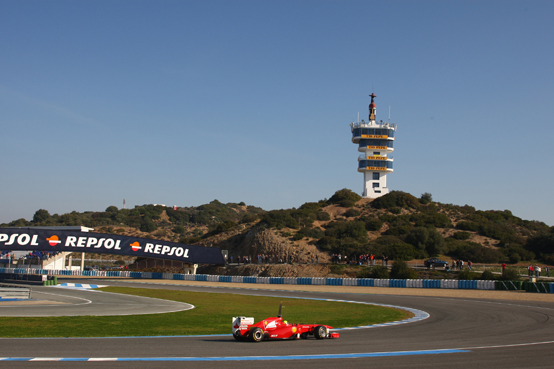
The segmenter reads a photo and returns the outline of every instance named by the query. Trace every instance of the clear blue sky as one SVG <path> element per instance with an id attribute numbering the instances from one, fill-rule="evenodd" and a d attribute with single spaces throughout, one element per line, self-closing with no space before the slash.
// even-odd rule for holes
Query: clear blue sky
<path id="1" fill-rule="evenodd" d="M 418 196 L 427 191 L 439 202 L 473 206 L 481 210 L 510 210 L 520 218 L 554 224 L 553 118 L 554 82 L 554 1 L 300 1 L 0 1 L 0 154 L 1 160 L 0 223 L 23 218 L 30 220 L 38 208 L 61 214 L 73 211 L 102 211 L 112 204 L 121 207 L 125 197 L 128 207 L 152 203 L 193 207 L 213 201 L 242 202 L 269 210 L 294 207 L 329 197 L 344 187 L 361 194 L 364 176 L 357 172 L 357 146 L 351 143 L 350 123 L 358 117 L 366 119 L 370 93 L 376 92 L 377 118 L 386 120 L 391 105 L 391 121 L 399 124 L 395 144 L 395 172 L 388 176 L 388 187 Z"/>

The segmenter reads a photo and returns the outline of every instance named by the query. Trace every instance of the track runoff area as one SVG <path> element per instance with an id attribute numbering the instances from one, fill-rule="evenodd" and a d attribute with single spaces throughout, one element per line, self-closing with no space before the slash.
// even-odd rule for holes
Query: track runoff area
<path id="1" fill-rule="evenodd" d="M 351 338 L 343 333 L 356 331 L 356 342 L 365 339 L 368 344 L 367 349 L 349 353 L 342 345 L 340 352 L 333 353 L 328 347 L 325 353 L 313 353 L 309 346 L 304 353 L 293 352 L 289 355 L 277 354 L 269 342 L 263 345 L 263 349 L 252 355 L 240 355 L 242 347 L 233 349 L 231 355 L 225 355 L 226 350 L 218 350 L 220 342 L 234 341 L 231 334 L 212 336 L 189 336 L 173 337 L 185 340 L 182 344 L 196 346 L 199 341 L 214 340 L 210 355 L 197 355 L 189 356 L 169 355 L 163 356 L 133 355 L 131 351 L 122 356 L 95 357 L 73 357 L 69 355 L 51 356 L 42 355 L 34 357 L 0 355 L 0 362 L 33 361 L 86 362 L 84 361 L 109 362 L 117 361 L 124 362 L 240 362 L 251 361 L 326 360 L 337 359 L 341 360 L 367 358 L 455 354 L 464 354 L 486 349 L 515 349 L 519 347 L 544 346 L 551 348 L 554 341 L 546 340 L 531 340 L 528 335 L 522 334 L 522 339 L 500 339 L 509 336 L 501 331 L 488 340 L 473 339 L 475 344 L 466 344 L 472 341 L 462 340 L 466 345 L 461 345 L 459 341 L 453 341 L 451 346 L 438 343 L 447 341 L 436 337 L 439 331 L 427 343 L 424 333 L 414 350 L 403 350 L 401 345 L 396 344 L 388 345 L 389 350 L 382 350 L 383 345 L 376 344 L 376 339 L 385 343 L 391 339 L 379 340 L 375 333 L 394 326 L 416 324 L 421 331 L 436 330 L 437 318 L 446 321 L 446 325 L 452 324 L 460 326 L 464 320 L 466 324 L 465 329 L 495 330 L 499 327 L 489 322 L 474 327 L 470 317 L 495 314 L 504 322 L 509 316 L 516 329 L 525 329 L 519 324 L 514 324 L 513 317 L 514 311 L 521 312 L 523 317 L 528 320 L 531 313 L 554 318 L 554 301 L 538 303 L 495 301 L 484 298 L 473 299 L 421 296 L 415 297 L 379 294 L 379 288 L 364 289 L 354 288 L 355 294 L 348 294 L 349 299 L 339 298 L 345 296 L 334 292 L 313 292 L 307 293 L 300 291 L 261 289 L 246 289 L 242 286 L 233 288 L 219 286 L 214 283 L 198 283 L 194 286 L 172 286 L 142 283 L 130 283 L 142 287 L 156 286 L 160 288 L 192 289 L 204 291 L 295 298 L 305 298 L 330 301 L 338 301 L 359 304 L 374 304 L 409 310 L 415 317 L 403 321 L 367 326 L 344 328 L 336 331 L 342 332 L 340 340 L 348 345 Z M 148 339 L 155 346 L 157 341 L 171 337 L 140 337 L 96 338 L 96 340 L 111 342 L 118 340 L 130 341 Z M 41 339 L 41 341 L 72 342 L 91 339 L 59 338 Z M 384 302 L 403 301 L 406 305 L 385 303 Z M 402 341 L 402 337 L 391 337 L 394 342 Z M 94 300 L 96 294 L 89 292 L 89 299 Z M 212 352 L 221 352 L 215 357 Z M 390 346 L 400 349 L 390 350 Z M 15 339 L 21 341 L 33 339 Z M 368 350 L 370 342 L 372 350 Z M 250 343 L 259 348 L 258 344 Z"/>

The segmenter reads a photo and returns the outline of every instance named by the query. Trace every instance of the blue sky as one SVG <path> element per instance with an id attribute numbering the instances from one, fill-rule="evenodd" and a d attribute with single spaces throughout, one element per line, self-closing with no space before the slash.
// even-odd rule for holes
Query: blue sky
<path id="1" fill-rule="evenodd" d="M 30 220 L 38 208 L 61 214 L 73 211 L 102 211 L 112 204 L 121 207 L 124 197 L 128 207 L 152 203 L 193 207 L 216 199 L 222 202 L 242 202 L 269 210 L 297 207 L 306 202 L 329 198 L 340 188 L 363 191 L 363 175 L 357 172 L 357 146 L 351 143 L 350 122 L 367 117 L 370 93 L 376 93 L 377 118 L 387 120 L 390 105 L 392 122 L 397 124 L 394 173 L 388 176 L 388 187 L 418 196 L 427 191 L 439 202 L 473 206 L 481 210 L 510 210 L 520 218 L 554 224 L 552 103 L 554 96 L 554 2 L 550 1 L 60 1 L 0 1 L 0 111 L 2 174 L 0 197 L 0 223 L 23 218 Z"/>

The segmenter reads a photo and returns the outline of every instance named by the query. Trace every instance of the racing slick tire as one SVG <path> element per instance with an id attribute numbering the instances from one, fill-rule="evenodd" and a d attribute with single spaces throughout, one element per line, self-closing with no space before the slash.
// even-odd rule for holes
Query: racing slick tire
<path id="1" fill-rule="evenodd" d="M 237 330 L 234 334 L 233 332 L 233 337 L 238 341 L 242 341 L 246 338 L 244 337 L 240 334 L 240 330 Z"/>
<path id="2" fill-rule="evenodd" d="M 252 328 L 249 333 L 249 337 L 251 341 L 256 342 L 261 342 L 264 338 L 264 333 L 262 329 L 255 327 L 257 328 Z"/>
<path id="3" fill-rule="evenodd" d="M 322 339 L 327 338 L 329 333 L 327 327 L 321 325 L 314 328 L 314 335 L 316 339 Z"/>

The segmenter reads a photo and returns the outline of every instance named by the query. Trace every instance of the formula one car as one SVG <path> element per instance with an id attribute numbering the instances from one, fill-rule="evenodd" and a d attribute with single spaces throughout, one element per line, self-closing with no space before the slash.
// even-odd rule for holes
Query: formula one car
<path id="1" fill-rule="evenodd" d="M 265 339 L 305 339 L 313 335 L 316 339 L 333 338 L 338 338 L 340 333 L 329 331 L 333 328 L 327 325 L 307 324 L 299 324 L 289 323 L 282 318 L 280 304 L 278 317 L 271 317 L 254 324 L 254 317 L 233 317 L 232 331 L 235 339 L 239 341 L 248 340 L 255 342 L 259 342 Z"/>

